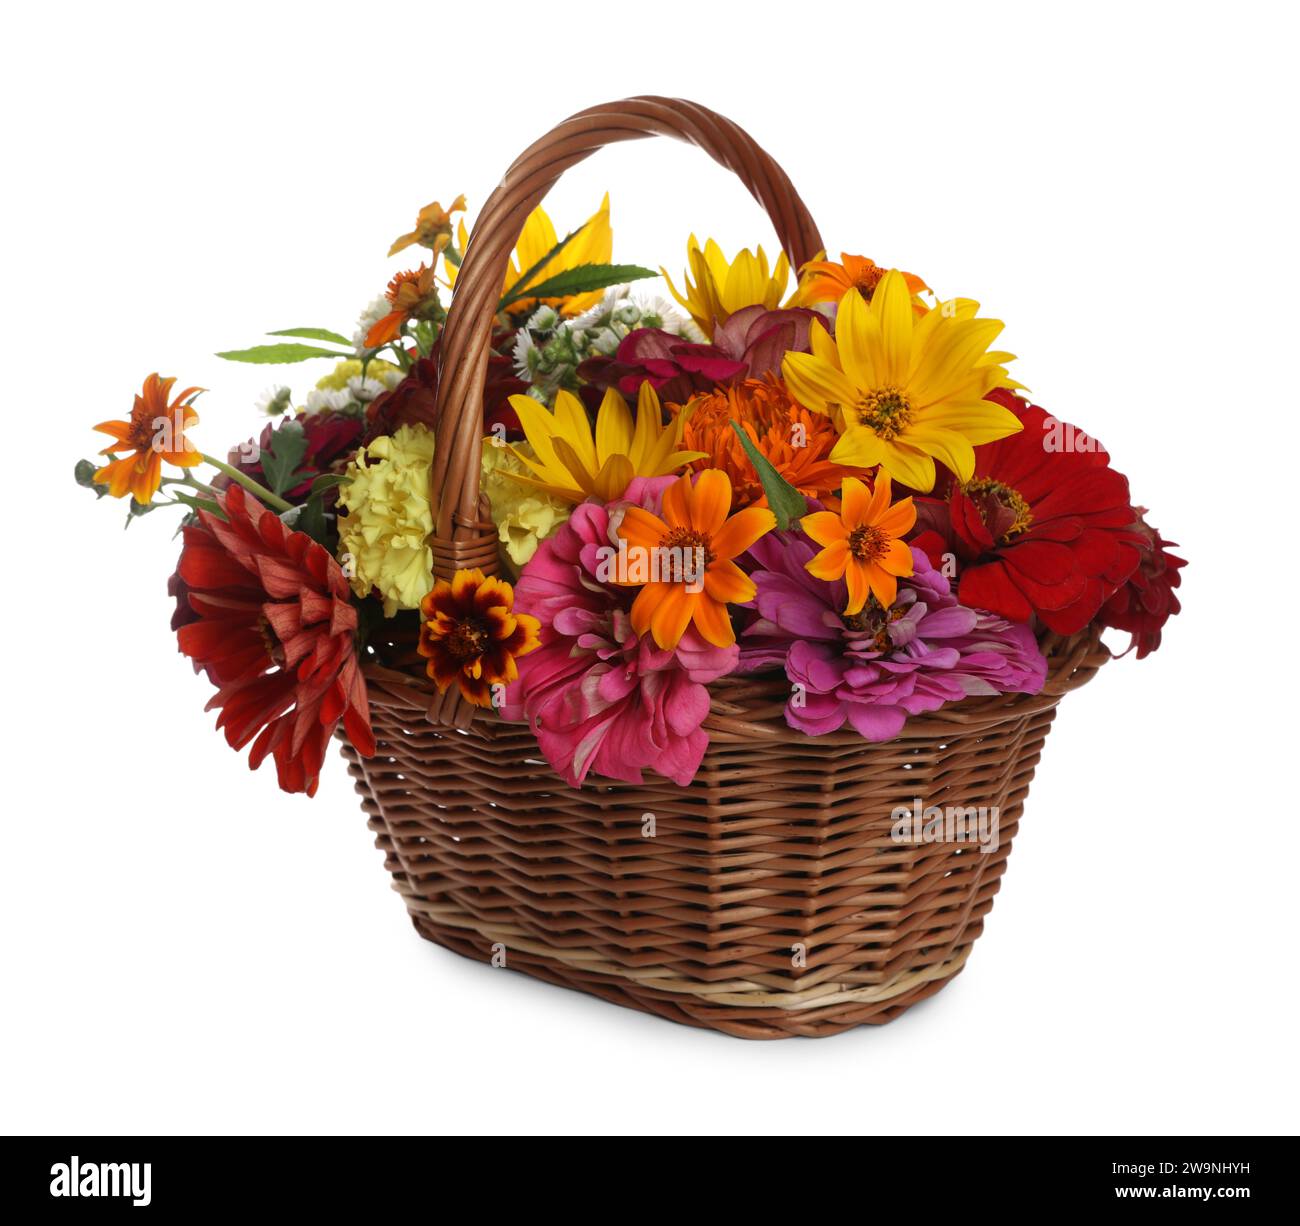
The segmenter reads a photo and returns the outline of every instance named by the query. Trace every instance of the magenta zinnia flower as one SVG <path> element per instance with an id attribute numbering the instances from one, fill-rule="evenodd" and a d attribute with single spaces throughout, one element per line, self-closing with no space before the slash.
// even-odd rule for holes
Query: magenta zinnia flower
<path id="1" fill-rule="evenodd" d="M 710 709 L 706 683 L 733 670 L 738 658 L 738 647 L 719 648 L 706 643 L 691 627 L 673 651 L 660 650 L 649 635 L 639 639 L 630 622 L 631 599 L 636 590 L 603 581 L 602 548 L 614 548 L 611 520 L 618 522 L 620 503 L 609 507 L 591 501 L 580 505 L 556 535 L 543 542 L 515 585 L 515 609 L 541 620 L 541 647 L 518 661 L 519 679 L 507 687 L 504 717 L 528 720 L 548 761 L 571 786 L 578 787 L 589 773 L 639 784 L 646 768 L 684 786 L 694 777 L 709 741 L 701 726 Z M 662 482 L 635 481 L 629 488 L 629 499 L 653 511 Z"/>
<path id="2" fill-rule="evenodd" d="M 1037 693 L 1046 679 L 1046 663 L 1029 628 L 959 604 L 945 576 L 932 567 L 922 551 L 913 547 L 914 576 L 899 579 L 897 602 L 886 611 L 873 599 L 859 615 L 843 617 L 848 595 L 843 580 L 826 583 L 803 569 L 817 550 L 804 536 L 773 533 L 759 541 L 749 552 L 760 568 L 751 573 L 758 590 L 754 603 L 759 616 L 742 637 L 740 670 L 750 672 L 783 663 L 790 682 L 799 687 L 785 707 L 788 724 L 813 736 L 838 730 L 846 721 L 869 741 L 886 741 L 898 735 L 908 717 L 969 697 L 1010 692 Z"/>

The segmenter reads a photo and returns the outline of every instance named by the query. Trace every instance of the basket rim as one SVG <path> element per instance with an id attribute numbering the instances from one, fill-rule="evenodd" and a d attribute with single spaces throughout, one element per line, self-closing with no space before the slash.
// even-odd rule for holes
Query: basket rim
<path id="1" fill-rule="evenodd" d="M 985 726 L 990 727 L 1056 706 L 1065 694 L 1086 684 L 1113 655 L 1101 640 L 1101 627 L 1094 623 L 1072 636 L 1064 637 L 1043 631 L 1038 643 L 1050 662 L 1046 682 L 1037 694 L 1012 693 L 964 699 L 935 711 L 909 716 L 898 736 L 883 745 L 905 740 L 928 740 Z M 787 725 L 783 710 L 789 694 L 789 680 L 777 672 L 751 675 L 729 675 L 708 684 L 711 709 L 702 726 L 712 738 L 779 743 L 813 742 L 820 746 L 869 744 L 851 727 L 815 737 Z M 432 720 L 431 709 L 441 696 L 424 671 L 410 672 L 371 660 L 362 665 L 371 705 L 418 711 Z M 510 721 L 497 716 L 494 721 L 509 727 L 524 727 L 527 721 Z M 469 708 L 472 716 L 479 714 L 480 708 Z"/>

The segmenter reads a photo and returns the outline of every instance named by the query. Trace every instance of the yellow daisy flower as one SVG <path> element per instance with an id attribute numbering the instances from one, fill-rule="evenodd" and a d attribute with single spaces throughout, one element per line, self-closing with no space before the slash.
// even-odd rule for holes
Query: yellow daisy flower
<path id="1" fill-rule="evenodd" d="M 529 279 L 529 284 L 536 284 L 578 266 L 589 264 L 607 264 L 612 260 L 613 245 L 609 196 L 607 192 L 598 210 L 584 222 L 573 239 Z M 543 208 L 539 206 L 528 216 L 516 245 L 503 285 L 502 296 L 507 295 L 521 277 L 538 263 L 559 241 L 554 225 Z M 603 290 L 563 298 L 545 300 L 567 317 L 578 315 L 599 303 L 603 297 Z M 524 298 L 510 304 L 511 313 L 529 310 L 539 305 L 538 299 Z M 463 221 L 459 224 L 457 240 L 459 253 L 463 256 L 470 235 Z M 459 270 L 448 263 L 444 272 L 447 284 L 454 287 Z"/>
<path id="2" fill-rule="evenodd" d="M 688 244 L 689 269 L 685 279 L 686 295 L 679 294 L 666 270 L 660 269 L 672 295 L 687 311 L 706 336 L 712 337 L 716 325 L 726 322 L 732 314 L 746 307 L 760 304 L 770 310 L 779 306 L 789 278 L 789 264 L 785 253 L 781 253 L 774 268 L 770 268 L 766 254 L 761 246 L 754 252 L 743 248 L 732 261 L 728 261 L 719 245 L 711 238 L 701 250 L 697 237 L 692 234 Z"/>
<path id="3" fill-rule="evenodd" d="M 816 322 L 812 329 L 812 353 L 787 353 L 781 371 L 795 399 L 808 408 L 831 415 L 842 435 L 829 456 L 834 463 L 860 467 L 880 466 L 894 479 L 922 493 L 933 489 L 937 459 L 964 481 L 972 479 L 975 446 L 1016 433 L 1022 426 L 1014 413 L 983 398 L 996 387 L 1014 386 L 1002 365 L 1013 355 L 988 350 L 1004 326 L 999 320 L 975 318 L 978 304 L 968 300 L 949 301 L 917 318 L 904 274 L 892 269 L 882 278 L 868 304 L 859 293 L 846 294 L 839 304 L 835 340 Z"/>
<path id="4" fill-rule="evenodd" d="M 607 390 L 598 415 L 594 436 L 582 401 L 564 389 L 558 392 L 553 413 L 531 397 L 520 395 L 510 397 L 533 454 L 516 449 L 514 453 L 532 475 L 508 474 L 516 479 L 578 504 L 592 495 L 607 503 L 620 497 L 634 477 L 654 477 L 676 473 L 685 463 L 705 457 L 703 452 L 679 450 L 686 413 L 675 414 L 672 421 L 664 425 L 659 397 L 647 380 L 640 387 L 635 424 L 625 399 L 614 389 Z"/>

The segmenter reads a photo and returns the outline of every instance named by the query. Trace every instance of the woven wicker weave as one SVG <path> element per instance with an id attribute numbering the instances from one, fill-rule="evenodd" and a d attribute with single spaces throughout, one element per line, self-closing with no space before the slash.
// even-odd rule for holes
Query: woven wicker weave
<path id="1" fill-rule="evenodd" d="M 750 1038 L 823 1035 L 890 1020 L 959 973 L 993 903 L 1034 769 L 1061 696 L 1090 678 L 1109 655 L 1092 633 L 1046 642 L 1051 674 L 1042 694 L 972 700 L 908 722 L 899 740 L 872 746 L 851 730 L 811 739 L 788 728 L 781 712 L 789 691 L 785 679 L 725 679 L 711 686 L 710 745 L 694 782 L 685 789 L 654 776 L 641 786 L 593 779 L 572 790 L 547 766 L 528 727 L 475 713 L 451 690 L 442 698 L 422 674 L 422 661 L 400 653 L 366 669 L 378 754 L 364 761 L 343 747 L 379 846 L 420 934 L 465 956 L 490 961 L 665 1017 Z M 821 249 L 817 229 L 784 174 L 734 123 L 678 99 L 639 98 L 584 111 L 522 154 L 484 206 L 467 251 L 445 330 L 433 485 L 435 570 L 444 577 L 465 565 L 497 570 L 497 536 L 477 489 L 483 382 L 492 318 L 507 259 L 527 215 L 566 168 L 610 142 L 663 133 L 695 143 L 736 173 L 767 210 L 795 266 Z M 999 843 L 988 853 L 969 843 L 898 844 L 891 836 L 895 809 L 923 804 L 998 807 Z"/>

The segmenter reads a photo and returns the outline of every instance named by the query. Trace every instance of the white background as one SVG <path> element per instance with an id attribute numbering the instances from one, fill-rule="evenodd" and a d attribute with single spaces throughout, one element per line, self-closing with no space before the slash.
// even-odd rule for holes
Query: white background
<path id="1" fill-rule="evenodd" d="M 0 1127 L 13 1132 L 473 1132 L 1242 1133 L 1296 1131 L 1294 703 L 1297 629 L 1294 569 L 1297 279 L 1293 14 L 1283 5 L 1095 4 L 525 5 L 72 4 L 10 8 L 2 93 L 5 383 L 3 844 L 0 853 Z M 574 109 L 639 91 L 691 96 L 739 120 L 787 167 L 831 245 L 914 271 L 1005 321 L 1018 376 L 1047 408 L 1098 436 L 1191 565 L 1161 653 L 1116 663 L 1062 707 L 995 910 L 965 974 L 897 1023 L 815 1042 L 746 1043 L 681 1027 L 463 960 L 417 938 L 388 882 L 340 762 L 332 762 L 315 801 L 280 795 L 269 767 L 254 775 L 211 729 L 206 687 L 175 652 L 164 585 L 178 550 L 163 512 L 123 533 L 119 508 L 72 485 L 72 463 L 101 444 L 92 424 L 124 414 L 151 369 L 202 385 L 200 445 L 216 452 L 254 431 L 253 397 L 284 373 L 213 358 L 290 325 L 344 330 L 404 261 L 384 254 L 425 202 L 467 192 L 473 212 L 518 150 Z M 662 140 L 608 151 L 567 176 L 547 204 L 564 231 L 612 190 L 617 259 L 680 268 L 691 229 L 734 247 L 773 239 L 753 201 L 700 152 Z"/>

